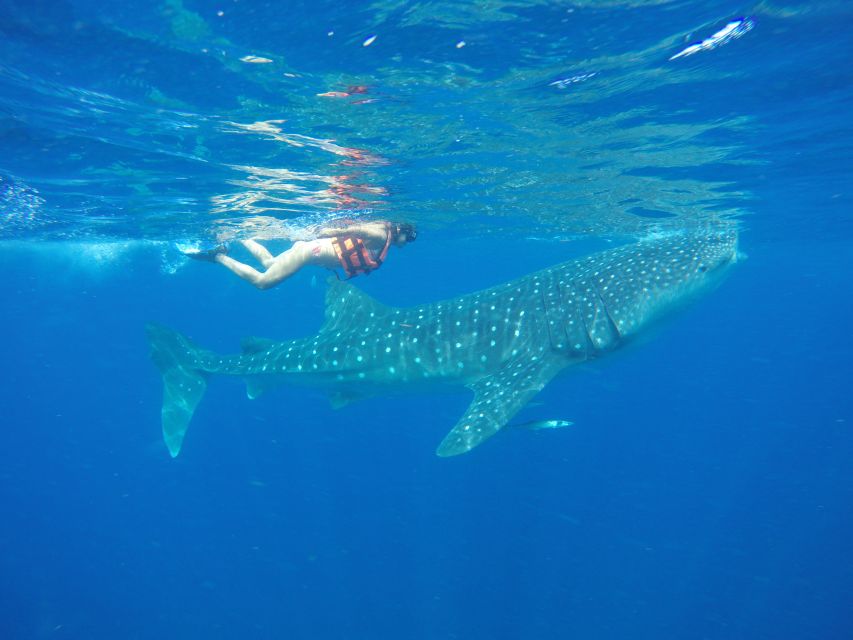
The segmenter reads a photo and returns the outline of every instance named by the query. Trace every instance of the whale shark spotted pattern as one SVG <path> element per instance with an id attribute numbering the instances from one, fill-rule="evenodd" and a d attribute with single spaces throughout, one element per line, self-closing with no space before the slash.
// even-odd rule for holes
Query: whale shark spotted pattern
<path id="1" fill-rule="evenodd" d="M 437 448 L 439 456 L 451 456 L 467 452 L 497 432 L 558 373 L 570 365 L 602 356 L 625 342 L 641 329 L 720 280 L 727 267 L 737 260 L 737 233 L 734 226 L 658 236 L 551 267 L 492 288 L 448 300 L 406 308 L 394 308 L 380 304 L 347 282 L 332 282 L 327 294 L 325 323 L 314 337 L 281 342 L 257 338 L 244 339 L 242 355 L 222 356 L 197 347 L 179 333 L 160 325 L 147 326 L 153 357 L 164 378 L 162 425 L 165 442 L 173 458 L 179 453 L 192 415 L 206 388 L 207 377 L 213 374 L 239 376 L 246 379 L 248 397 L 254 398 L 274 384 L 289 383 L 327 387 L 334 404 L 339 406 L 361 397 L 413 390 L 435 390 L 447 385 L 465 385 L 475 393 L 470 407 Z"/>

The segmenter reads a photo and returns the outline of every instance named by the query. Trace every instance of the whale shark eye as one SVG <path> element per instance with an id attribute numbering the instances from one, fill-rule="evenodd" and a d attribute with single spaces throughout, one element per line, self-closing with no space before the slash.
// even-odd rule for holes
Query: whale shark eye
<path id="1" fill-rule="evenodd" d="M 707 271 L 708 269 L 707 265 L 701 264 L 698 267 L 698 271 L 703 273 Z"/>

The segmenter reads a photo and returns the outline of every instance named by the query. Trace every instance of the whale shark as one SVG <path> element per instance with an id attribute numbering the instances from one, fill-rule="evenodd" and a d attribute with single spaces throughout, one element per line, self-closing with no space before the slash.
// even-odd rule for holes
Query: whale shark
<path id="1" fill-rule="evenodd" d="M 278 384 L 310 385 L 327 389 L 335 407 L 368 396 L 464 386 L 474 392 L 471 405 L 438 446 L 438 456 L 453 456 L 468 452 L 502 429 L 556 375 L 572 365 L 601 357 L 630 341 L 649 326 L 717 284 L 737 259 L 737 229 L 726 226 L 662 234 L 553 266 L 490 288 L 447 300 L 403 308 L 383 305 L 348 282 L 331 280 L 326 297 L 325 322 L 315 336 L 284 341 L 252 337 L 243 339 L 241 354 L 221 355 L 201 348 L 176 331 L 154 323 L 147 326 L 152 357 L 163 377 L 162 432 L 172 458 L 179 454 L 190 422 L 212 374 L 244 377 L 250 399 Z"/>

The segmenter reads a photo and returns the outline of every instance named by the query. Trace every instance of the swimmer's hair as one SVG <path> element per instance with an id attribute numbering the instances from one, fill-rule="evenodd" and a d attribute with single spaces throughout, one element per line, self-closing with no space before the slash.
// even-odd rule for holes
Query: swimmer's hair
<path id="1" fill-rule="evenodd" d="M 405 234 L 408 243 L 415 241 L 417 237 L 417 229 L 415 225 L 410 223 L 405 223 L 397 222 L 393 224 L 394 238 L 398 237 L 402 234 Z"/>

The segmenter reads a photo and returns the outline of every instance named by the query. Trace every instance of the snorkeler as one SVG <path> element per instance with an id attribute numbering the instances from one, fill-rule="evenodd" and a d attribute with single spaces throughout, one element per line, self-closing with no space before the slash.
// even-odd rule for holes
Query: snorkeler
<path id="1" fill-rule="evenodd" d="M 417 230 L 413 224 L 377 221 L 348 225 L 343 227 L 322 229 L 315 240 L 307 241 L 297 241 L 288 249 L 275 257 L 256 240 L 244 240 L 240 243 L 265 267 L 263 272 L 229 257 L 224 245 L 208 251 L 187 253 L 188 257 L 221 264 L 243 279 L 260 289 L 271 288 L 291 276 L 304 266 L 313 265 L 334 269 L 342 267 L 347 278 L 369 273 L 379 268 L 384 261 L 391 245 L 401 247 L 417 238 Z"/>

